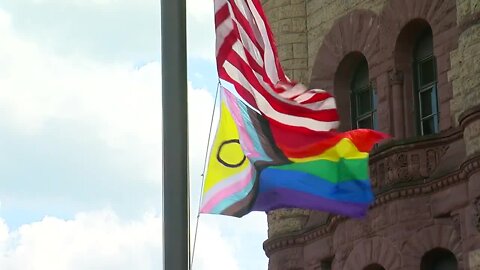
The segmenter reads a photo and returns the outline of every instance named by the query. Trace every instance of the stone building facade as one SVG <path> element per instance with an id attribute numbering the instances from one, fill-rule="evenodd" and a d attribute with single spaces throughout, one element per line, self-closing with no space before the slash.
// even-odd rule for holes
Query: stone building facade
<path id="1" fill-rule="evenodd" d="M 269 261 L 269 269 L 388 269 L 480 269 L 480 0 L 261 0 L 275 35 L 282 63 L 289 77 L 314 87 L 328 90 L 335 94 L 342 122 L 341 129 L 369 127 L 391 134 L 394 138 L 376 147 L 371 155 L 371 177 L 376 199 L 365 219 L 358 220 L 325 213 L 295 209 L 268 212 L 269 236 L 263 246 Z"/>

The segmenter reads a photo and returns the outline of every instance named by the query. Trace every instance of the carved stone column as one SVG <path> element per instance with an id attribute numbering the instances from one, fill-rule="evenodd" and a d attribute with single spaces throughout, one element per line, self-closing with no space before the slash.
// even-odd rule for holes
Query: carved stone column
<path id="1" fill-rule="evenodd" d="M 400 139 L 405 138 L 405 124 L 404 109 L 403 111 L 404 106 L 403 102 L 404 100 L 403 85 L 403 72 L 393 70 L 389 72 L 389 76 L 392 95 L 392 103 L 393 115 L 394 119 L 393 120 L 394 132 L 395 138 Z"/>

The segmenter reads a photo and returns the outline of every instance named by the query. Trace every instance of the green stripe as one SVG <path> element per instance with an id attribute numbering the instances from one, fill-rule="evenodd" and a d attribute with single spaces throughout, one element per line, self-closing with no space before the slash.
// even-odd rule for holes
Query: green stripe
<path id="1" fill-rule="evenodd" d="M 308 162 L 285 164 L 287 165 L 272 166 L 272 168 L 283 170 L 291 170 L 298 171 L 314 175 L 327 181 L 334 183 L 344 182 L 352 180 L 369 180 L 369 175 L 368 158 L 362 159 L 345 159 L 341 158 L 337 162 L 326 160 L 317 160 Z"/>

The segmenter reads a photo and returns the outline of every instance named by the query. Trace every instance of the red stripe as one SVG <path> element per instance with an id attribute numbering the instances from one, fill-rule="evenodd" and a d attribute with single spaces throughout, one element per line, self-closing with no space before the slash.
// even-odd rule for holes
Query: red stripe
<path id="1" fill-rule="evenodd" d="M 279 123 L 271 123 L 270 127 L 276 144 L 288 158 L 304 158 L 319 155 L 335 145 L 343 138 L 349 138 L 358 149 L 361 152 L 370 152 L 373 145 L 384 139 L 390 137 L 386 134 L 368 129 L 358 129 L 340 133 L 334 131 L 328 132 L 306 132 L 300 129 L 292 129 L 291 127 L 283 125 Z"/>
<path id="2" fill-rule="evenodd" d="M 259 74 L 264 80 L 265 82 L 266 74 L 264 67 L 258 64 L 258 63 L 251 54 L 250 52 L 245 49 L 245 47 L 244 47 L 247 60 L 248 64 L 251 66 L 252 70 Z"/>
<path id="3" fill-rule="evenodd" d="M 262 76 L 263 80 L 272 87 L 274 84 L 268 76 L 265 69 L 265 61 L 264 57 L 265 53 L 263 46 L 261 45 L 264 41 L 262 39 L 260 44 L 259 41 L 253 30 L 252 26 L 247 19 L 234 3 L 232 3 L 232 9 L 236 19 L 238 20 L 238 24 L 244 29 L 248 36 L 254 44 L 257 49 L 262 57 L 263 66 L 260 66 L 257 62 L 253 57 L 252 54 L 246 46 L 243 46 L 246 54 L 247 60 L 252 68 L 253 68 L 255 72 Z M 248 8 L 247 11 L 251 12 Z M 237 35 L 240 37 L 240 34 Z"/>
<path id="4" fill-rule="evenodd" d="M 279 59 L 275 41 L 273 35 L 273 34 L 266 18 L 266 16 L 259 0 L 252 0 L 252 2 L 263 21 L 266 29 L 267 34 L 275 60 L 275 64 L 277 68 L 277 72 L 281 81 L 287 81 L 287 79 L 281 66 Z"/>
<path id="5" fill-rule="evenodd" d="M 264 55 L 264 50 L 262 46 L 259 43 L 255 35 L 251 26 L 248 21 L 243 15 L 236 5 L 232 4 L 232 10 L 236 19 L 237 19 L 238 23 L 243 29 L 251 40 L 261 55 Z"/>
<path id="6" fill-rule="evenodd" d="M 219 71 L 219 76 L 226 81 L 227 81 L 233 84 L 238 94 L 249 104 L 255 108 L 258 109 L 255 98 L 249 91 L 236 81 L 231 78 L 226 72 L 224 68 L 222 67 Z"/>
<path id="7" fill-rule="evenodd" d="M 323 93 L 314 93 L 314 95 L 310 98 L 300 103 L 305 104 L 309 104 L 317 102 L 323 101 L 331 97 L 332 97 L 332 95 L 326 92 L 321 92 Z"/>
<path id="8" fill-rule="evenodd" d="M 252 71 L 251 67 L 245 62 L 234 52 L 226 59 L 241 72 L 252 86 L 260 94 L 265 98 L 272 108 L 281 113 L 285 114 L 314 119 L 314 120 L 330 122 L 334 121 L 338 121 L 338 114 L 336 109 L 317 110 L 313 110 L 300 105 L 287 103 L 283 101 L 278 98 L 273 96 L 260 84 L 255 76 Z"/>
<path id="9" fill-rule="evenodd" d="M 272 108 L 278 112 L 287 115 L 293 115 L 299 117 L 307 118 L 319 121 L 330 122 L 338 120 L 338 114 L 336 109 L 310 109 L 298 103 L 293 104 L 287 103 L 287 99 L 280 97 L 272 92 L 284 92 L 283 88 L 273 86 L 278 82 L 272 82 L 267 73 L 265 67 L 265 50 L 271 50 L 279 78 L 282 82 L 293 86 L 285 76 L 280 64 L 276 47 L 272 32 L 266 18 L 260 3 L 258 0 L 251 0 L 254 6 L 250 7 L 245 0 L 238 7 L 233 0 L 229 0 L 227 5 L 220 8 L 215 15 L 215 21 L 217 26 L 226 20 L 231 20 L 231 16 L 235 16 L 237 21 L 232 20 L 233 26 L 233 30 L 227 36 L 218 49 L 217 61 L 219 77 L 233 84 L 239 95 L 247 102 L 258 109 L 255 97 L 254 91 L 263 96 Z M 242 48 L 245 55 L 245 59 L 241 58 L 232 48 L 236 41 L 241 41 L 238 27 L 242 27 L 246 34 L 251 40 L 256 49 L 261 53 L 263 61 L 263 65 L 258 64 L 247 47 L 242 43 Z M 248 89 L 243 85 L 231 78 L 224 69 L 225 60 L 236 67 L 249 83 L 253 89 Z M 258 36 L 259 31 L 258 27 L 253 21 L 252 23 L 240 12 L 240 8 L 246 9 L 247 14 L 253 11 L 249 8 L 256 9 L 266 29 L 266 36 Z M 324 100 L 332 96 L 327 93 L 315 93 L 312 97 L 301 103 L 312 103 Z M 302 134 L 309 134 L 316 133 L 305 127 L 298 127 L 282 124 L 283 127 L 296 132 L 304 132 Z M 268 39 L 270 46 L 266 48 L 263 44 L 267 42 L 261 38 Z M 310 141 L 307 138 L 300 141 Z M 277 121 L 271 118 L 270 121 Z M 266 84 L 265 86 L 259 80 Z M 228 8 L 230 3 L 231 9 Z"/>
<path id="10" fill-rule="evenodd" d="M 215 24 L 216 28 L 221 24 L 227 19 L 230 18 L 230 14 L 228 6 L 228 4 L 226 4 L 218 10 L 215 14 Z"/>
<path id="11" fill-rule="evenodd" d="M 246 56 L 248 64 L 249 64 L 254 71 L 260 75 L 263 80 L 263 82 L 267 83 L 268 87 L 269 86 L 272 90 L 274 86 L 273 83 L 268 76 L 264 67 L 259 65 L 255 59 L 253 57 L 248 51 L 245 51 Z"/>
<path id="12" fill-rule="evenodd" d="M 233 52 L 232 49 L 233 44 L 238 40 L 236 33 L 232 30 L 225 38 L 223 43 L 221 44 L 219 50 L 218 48 L 217 56 L 216 61 L 217 59 L 217 70 L 219 70 L 223 65 L 227 59 L 228 56 Z M 221 76 L 219 77 L 223 79 Z"/>
<path id="13" fill-rule="evenodd" d="M 259 81 L 253 72 L 253 70 L 251 66 L 246 62 L 234 51 L 232 51 L 232 52 L 227 59 L 229 63 L 236 67 L 247 80 L 253 88 L 257 90 L 258 92 L 264 96 L 268 93 L 260 83 Z"/>

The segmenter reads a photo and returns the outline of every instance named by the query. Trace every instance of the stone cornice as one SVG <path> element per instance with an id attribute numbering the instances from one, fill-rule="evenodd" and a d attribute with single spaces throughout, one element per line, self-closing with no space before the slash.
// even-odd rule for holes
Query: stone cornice
<path id="1" fill-rule="evenodd" d="M 371 208 L 374 208 L 394 200 L 434 193 L 448 187 L 459 183 L 466 182 L 471 175 L 480 171 L 480 154 L 471 157 L 463 163 L 458 170 L 423 184 L 399 188 L 379 194 Z M 315 240 L 331 234 L 340 222 L 346 220 L 346 217 L 336 215 L 331 217 L 326 223 L 311 230 L 289 236 L 285 236 L 268 239 L 264 242 L 263 247 L 265 252 L 268 257 L 273 253 L 279 250 L 298 246 L 302 246 Z"/>
<path id="2" fill-rule="evenodd" d="M 480 119 L 480 104 L 479 104 L 475 106 L 469 109 L 468 109 L 459 116 L 459 120 L 460 126 L 461 126 L 463 130 L 467 125 L 473 121 L 478 120 Z"/>
<path id="3" fill-rule="evenodd" d="M 387 156 L 391 155 L 392 152 L 397 152 L 403 150 L 407 150 L 418 147 L 427 148 L 446 144 L 462 138 L 463 134 L 463 129 L 459 128 L 453 128 L 439 134 L 424 136 L 413 137 L 401 140 L 391 140 L 387 142 L 382 144 L 377 148 L 371 151 L 370 158 L 371 161 L 374 162 Z"/>

